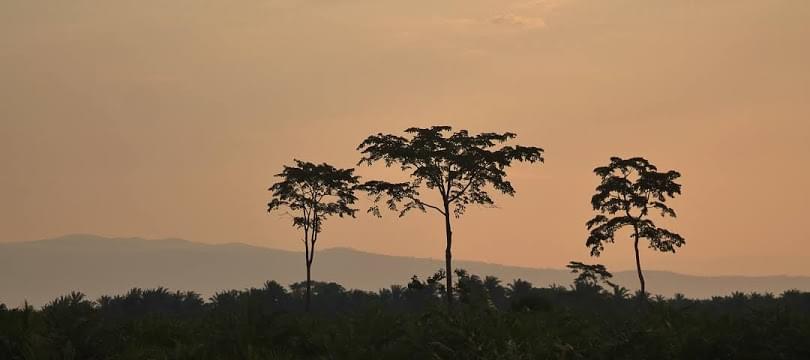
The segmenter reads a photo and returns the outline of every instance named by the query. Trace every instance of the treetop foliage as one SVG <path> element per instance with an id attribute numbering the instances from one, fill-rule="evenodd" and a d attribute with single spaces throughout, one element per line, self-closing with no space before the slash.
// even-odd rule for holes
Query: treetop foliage
<path id="1" fill-rule="evenodd" d="M 593 172 L 601 178 L 601 182 L 592 198 L 593 209 L 601 213 L 586 223 L 591 232 L 586 244 L 590 248 L 592 256 L 599 256 L 604 248 L 604 244 L 614 242 L 615 233 L 622 228 L 630 226 L 637 230 L 639 238 L 647 238 L 650 242 L 650 247 L 658 251 L 675 252 L 675 248 L 682 246 L 686 241 L 679 235 L 659 227 L 647 217 L 652 211 L 657 211 L 663 217 L 676 217 L 676 211 L 666 204 L 668 198 L 673 198 L 681 193 L 681 185 L 675 181 L 682 175 L 676 171 L 661 172 L 646 159 L 639 157 L 626 159 L 612 157 L 609 165 L 595 168 Z"/>
<path id="2" fill-rule="evenodd" d="M 461 216 L 469 204 L 493 205 L 494 202 L 486 188 L 488 184 L 501 193 L 513 196 L 516 190 L 507 178 L 506 169 L 515 161 L 535 163 L 543 161 L 543 149 L 535 147 L 500 145 L 516 137 L 515 133 L 481 133 L 473 136 L 466 130 L 452 132 L 451 126 L 435 126 L 428 128 L 411 128 L 404 130 L 410 137 L 387 134 L 379 134 L 367 137 L 357 148 L 363 155 L 358 164 L 371 165 L 382 160 L 388 167 L 397 165 L 404 171 L 410 172 L 411 182 L 391 183 L 383 181 L 368 181 L 361 188 L 376 198 L 375 204 L 387 195 L 386 205 L 392 210 L 399 211 L 401 217 L 414 208 L 423 211 L 430 208 L 446 216 L 450 210 L 457 216 Z M 428 189 L 439 191 L 444 205 L 428 204 L 420 196 L 419 189 L 423 186 Z M 380 217 L 379 207 L 375 206 L 368 211 Z M 403 203 L 402 208 L 397 207 L 399 203 Z"/>
<path id="3" fill-rule="evenodd" d="M 573 274 L 578 274 L 577 278 L 574 281 L 575 285 L 581 284 L 594 287 L 598 286 L 599 282 L 607 281 L 614 276 L 608 271 L 604 265 L 598 264 L 591 265 L 582 263 L 581 262 L 571 261 L 566 267 L 570 269 Z"/>
<path id="4" fill-rule="evenodd" d="M 351 207 L 357 200 L 354 190 L 359 181 L 359 177 L 354 175 L 354 169 L 339 169 L 326 163 L 320 164 L 295 160 L 295 166 L 285 166 L 282 172 L 275 176 L 283 179 L 272 185 L 269 189 L 272 193 L 272 199 L 268 205 L 268 212 L 286 208 L 297 213 L 293 217 L 293 225 L 299 228 L 312 229 L 317 233 L 322 230 L 322 223 L 327 217 L 334 216 L 342 217 L 347 216 L 354 217 L 358 209 Z"/>

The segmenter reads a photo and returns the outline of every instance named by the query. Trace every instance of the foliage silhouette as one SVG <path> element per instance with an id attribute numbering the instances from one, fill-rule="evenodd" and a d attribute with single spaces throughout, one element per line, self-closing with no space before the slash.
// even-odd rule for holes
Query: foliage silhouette
<path id="1" fill-rule="evenodd" d="M 571 272 L 578 275 L 574 280 L 574 289 L 581 291 L 595 291 L 600 292 L 604 290 L 600 283 L 605 283 L 612 286 L 616 284 L 611 283 L 610 280 L 613 276 L 606 268 L 604 265 L 598 264 L 590 265 L 579 262 L 571 261 L 566 267 L 572 270 Z"/>
<path id="2" fill-rule="evenodd" d="M 351 207 L 357 199 L 353 191 L 359 181 L 359 177 L 354 175 L 354 169 L 339 169 L 325 163 L 319 165 L 312 163 L 295 160 L 295 166 L 285 166 L 282 172 L 275 176 L 283 179 L 272 185 L 269 189 L 272 193 L 272 199 L 268 205 L 269 212 L 285 208 L 293 212 L 293 225 L 303 231 L 304 235 L 306 273 L 305 310 L 309 311 L 311 300 L 311 267 L 314 260 L 315 248 L 325 220 L 330 217 L 335 216 L 343 217 L 348 216 L 354 217 L 357 209 Z"/>
<path id="3" fill-rule="evenodd" d="M 442 297 L 444 274 L 442 269 L 424 281 L 414 276 L 406 286 L 395 285 L 377 292 L 347 290 L 338 284 L 313 282 L 313 311 L 303 312 L 303 283 L 285 287 L 271 281 L 258 288 L 220 292 L 204 302 L 197 294 L 163 289 L 134 289 L 125 294 L 92 301 L 79 292 L 60 297 L 39 310 L 26 305 L 16 309 L 0 308 L 0 359 L 200 359 L 535 359 L 540 358 L 609 359 L 802 359 L 810 356 L 810 292 L 788 291 L 780 295 L 737 293 L 705 300 L 652 297 L 647 307 L 639 308 L 633 300 L 615 297 L 608 292 L 595 292 L 557 286 L 539 288 L 518 279 L 503 287 L 499 279 L 456 270 L 459 299 L 452 314 L 447 311 Z M 587 264 L 583 271 L 600 270 Z"/>
<path id="4" fill-rule="evenodd" d="M 385 197 L 387 206 L 402 216 L 414 209 L 425 212 L 429 209 L 443 215 L 445 222 L 446 247 L 445 251 L 446 301 L 451 308 L 453 301 L 452 252 L 452 237 L 451 215 L 460 217 L 469 205 L 495 205 L 487 189 L 490 186 L 500 193 L 512 196 L 516 193 L 505 171 L 515 161 L 535 163 L 543 161 L 543 149 L 536 147 L 514 146 L 498 146 L 516 137 L 515 133 L 482 133 L 472 136 L 466 129 L 455 132 L 448 126 L 434 126 L 429 128 L 411 128 L 404 130 L 411 138 L 388 134 L 379 134 L 367 137 L 357 148 L 363 155 L 359 163 L 369 165 L 382 161 L 387 166 L 397 165 L 404 171 L 409 172 L 411 181 L 401 183 L 392 183 L 384 181 L 368 181 L 360 187 L 374 197 L 375 203 L 368 211 L 380 217 L 379 202 Z M 428 202 L 419 191 L 423 188 L 438 192 L 441 203 L 437 204 Z"/>
<path id="5" fill-rule="evenodd" d="M 598 257 L 604 249 L 605 243 L 614 243 L 616 232 L 626 227 L 632 228 L 633 234 L 636 266 L 642 294 L 646 294 L 646 286 L 641 267 L 638 244 L 641 238 L 649 240 L 649 247 L 658 251 L 674 253 L 676 248 L 685 244 L 684 237 L 656 225 L 649 217 L 651 211 L 658 211 L 662 217 L 676 217 L 676 212 L 666 204 L 667 199 L 681 193 L 681 185 L 675 182 L 681 175 L 677 171 L 660 172 L 646 159 L 638 157 L 627 159 L 613 157 L 608 165 L 594 169 L 594 173 L 602 179 L 592 199 L 592 208 L 600 213 L 586 223 L 590 233 L 585 245 L 591 248 L 591 255 Z"/>

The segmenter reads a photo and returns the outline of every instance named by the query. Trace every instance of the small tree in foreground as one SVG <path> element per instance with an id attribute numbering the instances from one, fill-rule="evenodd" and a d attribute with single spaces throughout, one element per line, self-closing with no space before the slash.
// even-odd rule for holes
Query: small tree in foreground
<path id="1" fill-rule="evenodd" d="M 375 204 L 369 211 L 380 217 L 378 205 L 383 196 L 387 197 L 387 206 L 402 216 L 414 209 L 425 212 L 429 209 L 443 216 L 445 221 L 446 247 L 445 253 L 446 267 L 446 294 L 448 306 L 452 306 L 453 288 L 451 260 L 452 237 L 451 216 L 460 217 L 470 204 L 493 205 L 494 201 L 487 191 L 488 184 L 501 193 L 512 196 L 516 191 L 506 177 L 506 168 L 510 167 L 513 161 L 543 162 L 542 149 L 535 147 L 513 146 L 496 146 L 516 137 L 514 133 L 483 133 L 471 136 L 465 129 L 451 134 L 452 128 L 448 126 L 434 126 L 430 128 L 410 128 L 404 131 L 412 137 L 379 134 L 369 137 L 359 145 L 358 149 L 364 155 L 359 163 L 369 165 L 382 160 L 386 166 L 399 165 L 402 170 L 410 172 L 411 181 L 402 183 L 391 183 L 383 181 L 369 181 L 361 187 L 375 198 Z M 440 197 L 439 203 L 429 203 L 420 192 L 423 188 L 436 192 Z"/>
<path id="2" fill-rule="evenodd" d="M 676 248 L 685 245 L 684 237 L 657 226 L 649 217 L 651 211 L 658 211 L 662 217 L 676 217 L 675 211 L 666 205 L 667 198 L 672 198 L 681 193 L 681 185 L 675 182 L 681 175 L 677 171 L 660 172 L 647 160 L 639 157 L 627 159 L 612 157 L 609 165 L 594 169 L 595 174 L 601 178 L 601 183 L 597 188 L 592 200 L 593 209 L 600 213 L 586 223 L 590 233 L 585 245 L 591 248 L 591 255 L 598 257 L 604 249 L 604 244 L 614 242 L 616 232 L 625 227 L 632 228 L 633 234 L 636 266 L 642 295 L 646 293 L 645 281 L 642 273 L 638 246 L 640 239 L 648 239 L 650 248 L 658 251 L 674 253 Z"/>
<path id="3" fill-rule="evenodd" d="M 613 276 L 604 265 L 598 264 L 589 265 L 579 262 L 571 261 L 566 267 L 570 269 L 572 273 L 578 275 L 574 280 L 574 289 L 578 291 L 595 291 L 599 293 L 608 294 L 617 299 L 624 299 L 628 293 L 628 289 L 610 280 Z M 611 288 L 612 292 L 606 292 L 602 282 Z"/>
<path id="4" fill-rule="evenodd" d="M 295 166 L 285 166 L 283 171 L 276 175 L 281 181 L 272 185 L 269 189 L 272 193 L 272 199 L 268 205 L 268 212 L 285 208 L 292 212 L 293 226 L 302 230 L 304 234 L 303 242 L 305 246 L 306 282 L 305 309 L 309 312 L 311 301 L 311 268 L 314 258 L 316 244 L 323 229 L 323 223 L 328 217 L 337 216 L 341 217 L 348 216 L 354 217 L 357 209 L 351 207 L 357 199 L 354 194 L 354 189 L 360 178 L 354 175 L 354 169 L 338 169 L 325 163 L 318 165 L 312 163 L 295 160 Z"/>
<path id="5" fill-rule="evenodd" d="M 609 281 L 613 276 L 606 268 L 604 265 L 598 264 L 590 265 L 579 262 L 571 261 L 566 267 L 570 269 L 572 273 L 578 275 L 574 281 L 574 290 L 593 290 L 600 292 L 604 290 L 600 283 L 613 284 Z"/>

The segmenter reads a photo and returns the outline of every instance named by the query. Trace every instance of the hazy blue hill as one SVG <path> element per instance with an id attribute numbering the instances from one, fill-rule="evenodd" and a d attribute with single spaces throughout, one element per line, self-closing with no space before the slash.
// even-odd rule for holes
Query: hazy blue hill
<path id="1" fill-rule="evenodd" d="M 108 238 L 95 235 L 83 234 L 73 234 L 57 238 L 25 242 L 11 243 L 0 246 L 41 251 L 76 252 L 86 253 L 93 252 L 109 252 L 122 251 L 126 252 L 163 250 L 172 249 L 190 249 L 197 248 L 204 245 L 185 240 L 177 239 L 145 240 L 141 238 Z"/>
<path id="2" fill-rule="evenodd" d="M 208 296 L 219 290 L 260 286 L 269 278 L 286 285 L 302 279 L 304 257 L 302 253 L 238 244 L 207 245 L 178 239 L 150 240 L 135 238 L 106 238 L 89 235 L 72 235 L 54 239 L 0 245 L 0 302 L 16 307 L 26 299 L 34 305 L 42 305 L 58 296 L 77 289 L 94 298 L 104 294 L 123 293 L 133 287 L 151 287 L 164 286 L 172 289 L 193 290 Z M 313 270 L 315 280 L 338 282 L 349 288 L 375 290 L 395 284 L 405 284 L 414 273 L 423 278 L 444 266 L 441 260 L 380 255 L 344 248 L 320 250 Z M 810 277 L 699 277 L 650 270 L 647 274 L 651 292 L 670 296 L 679 291 L 691 297 L 706 297 L 728 294 L 735 291 L 781 292 L 788 289 L 810 290 Z M 569 285 L 573 277 L 565 270 L 523 268 L 459 260 L 455 266 L 477 274 L 498 276 L 506 283 L 518 277 L 541 286 L 552 284 Z M 636 283 L 635 272 L 616 273 L 617 282 L 634 289 Z"/>

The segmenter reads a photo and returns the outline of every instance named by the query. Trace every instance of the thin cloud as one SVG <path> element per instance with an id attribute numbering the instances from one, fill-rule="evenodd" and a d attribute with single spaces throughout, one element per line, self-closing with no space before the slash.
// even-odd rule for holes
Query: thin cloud
<path id="1" fill-rule="evenodd" d="M 499 15 L 490 19 L 490 24 L 512 26 L 517 27 L 521 27 L 527 29 L 537 29 L 546 27 L 546 23 L 542 18 L 538 17 L 533 17 L 521 16 L 509 13 L 505 14 Z"/>
<path id="2" fill-rule="evenodd" d="M 542 9 L 547 11 L 555 9 L 561 5 L 566 0 L 530 0 L 514 3 L 510 7 L 514 9 Z"/>

